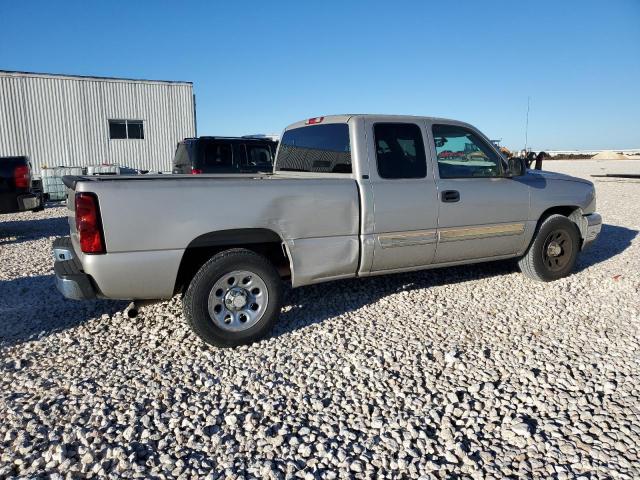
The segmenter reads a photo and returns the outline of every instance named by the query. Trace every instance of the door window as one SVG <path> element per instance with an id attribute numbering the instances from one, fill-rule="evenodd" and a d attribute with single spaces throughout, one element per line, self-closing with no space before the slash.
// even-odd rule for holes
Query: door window
<path id="1" fill-rule="evenodd" d="M 440 178 L 498 177 L 502 175 L 502 165 L 500 157 L 482 140 L 473 132 L 465 128 L 451 125 L 436 125 L 432 129 L 436 151 Z"/>
<path id="2" fill-rule="evenodd" d="M 206 167 L 215 167 L 219 168 L 228 167 L 232 167 L 232 152 L 231 145 L 227 143 L 208 143 L 205 148 L 205 154 L 204 159 Z"/>
<path id="3" fill-rule="evenodd" d="M 374 127 L 374 134 L 378 172 L 381 178 L 392 179 L 424 178 L 426 174 L 426 158 L 422 136 L 419 126 L 415 124 L 389 123 L 376 123 Z"/>

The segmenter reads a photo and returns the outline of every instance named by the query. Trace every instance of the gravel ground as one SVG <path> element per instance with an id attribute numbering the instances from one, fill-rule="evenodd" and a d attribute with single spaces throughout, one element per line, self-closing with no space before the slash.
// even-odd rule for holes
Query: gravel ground
<path id="1" fill-rule="evenodd" d="M 48 208 L 45 212 L 2 216 L 0 225 L 0 477 L 34 477 L 47 474 L 54 478 L 114 477 L 257 478 L 473 477 L 638 478 L 640 474 L 640 339 L 640 181 L 597 179 L 598 207 L 606 222 L 598 242 L 581 256 L 576 274 L 551 284 L 534 283 L 519 273 L 511 262 L 497 263 L 312 286 L 288 292 L 282 319 L 272 337 L 252 346 L 223 350 L 208 348 L 185 327 L 178 298 L 147 308 L 134 321 L 123 316 L 124 302 L 77 302 L 64 300 L 54 289 L 50 253 L 52 240 L 67 233 L 65 208 Z M 549 162 L 548 168 L 586 176 L 619 166 L 605 162 Z M 627 166 L 640 171 L 640 161 Z"/>

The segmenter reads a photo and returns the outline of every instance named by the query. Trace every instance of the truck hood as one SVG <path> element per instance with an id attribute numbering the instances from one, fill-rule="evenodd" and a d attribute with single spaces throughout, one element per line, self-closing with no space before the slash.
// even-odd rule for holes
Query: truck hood
<path id="1" fill-rule="evenodd" d="M 527 172 L 524 176 L 524 178 L 534 180 L 556 180 L 574 182 L 581 183 L 593 186 L 592 182 L 588 180 L 560 173 L 550 171 L 542 170 L 535 170 L 527 170 Z"/>

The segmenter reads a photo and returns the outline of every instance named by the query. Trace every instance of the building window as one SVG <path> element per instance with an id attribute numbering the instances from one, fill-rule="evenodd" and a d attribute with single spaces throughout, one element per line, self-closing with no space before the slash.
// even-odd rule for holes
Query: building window
<path id="1" fill-rule="evenodd" d="M 144 129 L 142 120 L 109 120 L 109 135 L 110 139 L 144 139 Z"/>

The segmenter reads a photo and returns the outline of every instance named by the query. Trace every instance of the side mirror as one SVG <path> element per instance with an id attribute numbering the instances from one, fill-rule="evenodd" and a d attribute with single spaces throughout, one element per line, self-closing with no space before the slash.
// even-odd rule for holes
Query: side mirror
<path id="1" fill-rule="evenodd" d="M 516 157 L 512 157 L 507 160 L 508 167 L 506 174 L 509 177 L 516 177 L 525 175 L 526 171 L 526 164 L 524 159 Z"/>

